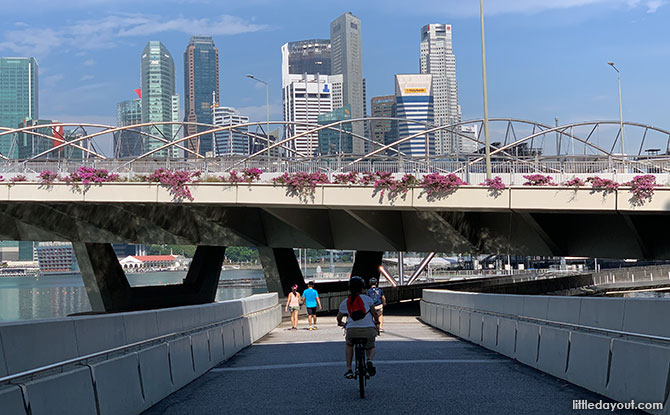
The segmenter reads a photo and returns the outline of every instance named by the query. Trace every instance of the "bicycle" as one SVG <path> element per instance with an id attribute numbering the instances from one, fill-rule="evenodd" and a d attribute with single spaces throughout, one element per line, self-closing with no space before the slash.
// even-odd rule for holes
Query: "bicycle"
<path id="1" fill-rule="evenodd" d="M 351 338 L 354 348 L 355 367 L 354 370 L 354 378 L 359 380 L 359 386 L 360 398 L 365 398 L 365 387 L 368 379 L 371 379 L 367 369 L 367 358 L 364 346 L 368 340 L 364 338 Z"/>

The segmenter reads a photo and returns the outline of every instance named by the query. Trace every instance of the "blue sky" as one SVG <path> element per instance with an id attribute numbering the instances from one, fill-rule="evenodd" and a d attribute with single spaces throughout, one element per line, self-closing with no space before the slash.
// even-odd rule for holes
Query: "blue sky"
<path id="1" fill-rule="evenodd" d="M 57 1 L 47 0 L 4 1 L 1 13 L 0 56 L 36 56 L 40 66 L 40 118 L 115 124 L 116 102 L 134 97 L 133 89 L 139 87 L 140 52 L 149 40 L 160 40 L 170 49 L 176 64 L 178 93 L 183 92 L 183 52 L 192 34 L 212 34 L 220 53 L 221 104 L 235 107 L 258 121 L 265 118 L 265 92 L 262 86 L 244 77 L 248 72 L 270 82 L 271 119 L 281 120 L 281 45 L 288 41 L 329 37 L 329 23 L 343 12 L 350 11 L 362 19 L 363 70 L 369 97 L 394 93 L 393 74 L 418 72 L 420 27 L 429 23 L 451 23 L 453 28 L 460 102 L 464 119 L 482 117 L 482 100 L 478 0 L 371 1 L 327 0 L 166 1 L 94 0 Z M 670 129 L 667 74 L 670 67 L 670 6 L 663 0 L 486 0 L 486 37 L 490 115 L 516 117 L 552 124 L 555 115 L 562 123 L 595 119 L 618 119 L 617 75 L 606 63 L 613 59 L 622 73 L 624 118 Z"/>

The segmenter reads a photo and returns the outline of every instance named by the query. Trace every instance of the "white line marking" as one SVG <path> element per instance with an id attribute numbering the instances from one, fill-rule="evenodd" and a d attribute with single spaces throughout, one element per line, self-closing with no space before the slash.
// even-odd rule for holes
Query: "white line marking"
<path id="1" fill-rule="evenodd" d="M 345 366 L 343 361 L 335 362 L 324 362 L 302 363 L 286 364 L 264 365 L 235 367 L 214 368 L 209 371 L 214 373 L 225 372 L 247 371 L 298 368 L 329 367 L 338 366 Z M 427 359 L 423 360 L 374 360 L 375 365 L 417 364 L 477 364 L 498 363 L 511 362 L 511 359 Z"/>

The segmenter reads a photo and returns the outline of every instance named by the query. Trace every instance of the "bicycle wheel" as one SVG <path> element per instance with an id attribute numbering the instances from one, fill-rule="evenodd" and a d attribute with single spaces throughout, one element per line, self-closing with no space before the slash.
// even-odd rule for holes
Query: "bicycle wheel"
<path id="1" fill-rule="evenodd" d="M 357 375 L 359 382 L 359 386 L 360 398 L 364 398 L 365 396 L 366 369 L 365 363 L 364 352 L 363 346 L 359 344 L 356 349 L 356 365 Z"/>

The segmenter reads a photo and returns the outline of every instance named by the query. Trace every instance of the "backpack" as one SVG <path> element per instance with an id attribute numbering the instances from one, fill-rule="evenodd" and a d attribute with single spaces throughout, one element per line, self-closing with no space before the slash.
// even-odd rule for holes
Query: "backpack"
<path id="1" fill-rule="evenodd" d="M 347 309 L 349 317 L 354 321 L 358 321 L 364 318 L 367 313 L 365 309 L 365 305 L 362 299 L 359 294 L 354 300 L 352 304 L 351 297 L 347 298 Z"/>
<path id="2" fill-rule="evenodd" d="M 373 300 L 373 305 L 377 305 L 382 304 L 382 294 L 383 296 L 382 290 L 377 287 L 373 287 L 375 288 L 371 288 L 367 291 L 367 295 Z"/>

